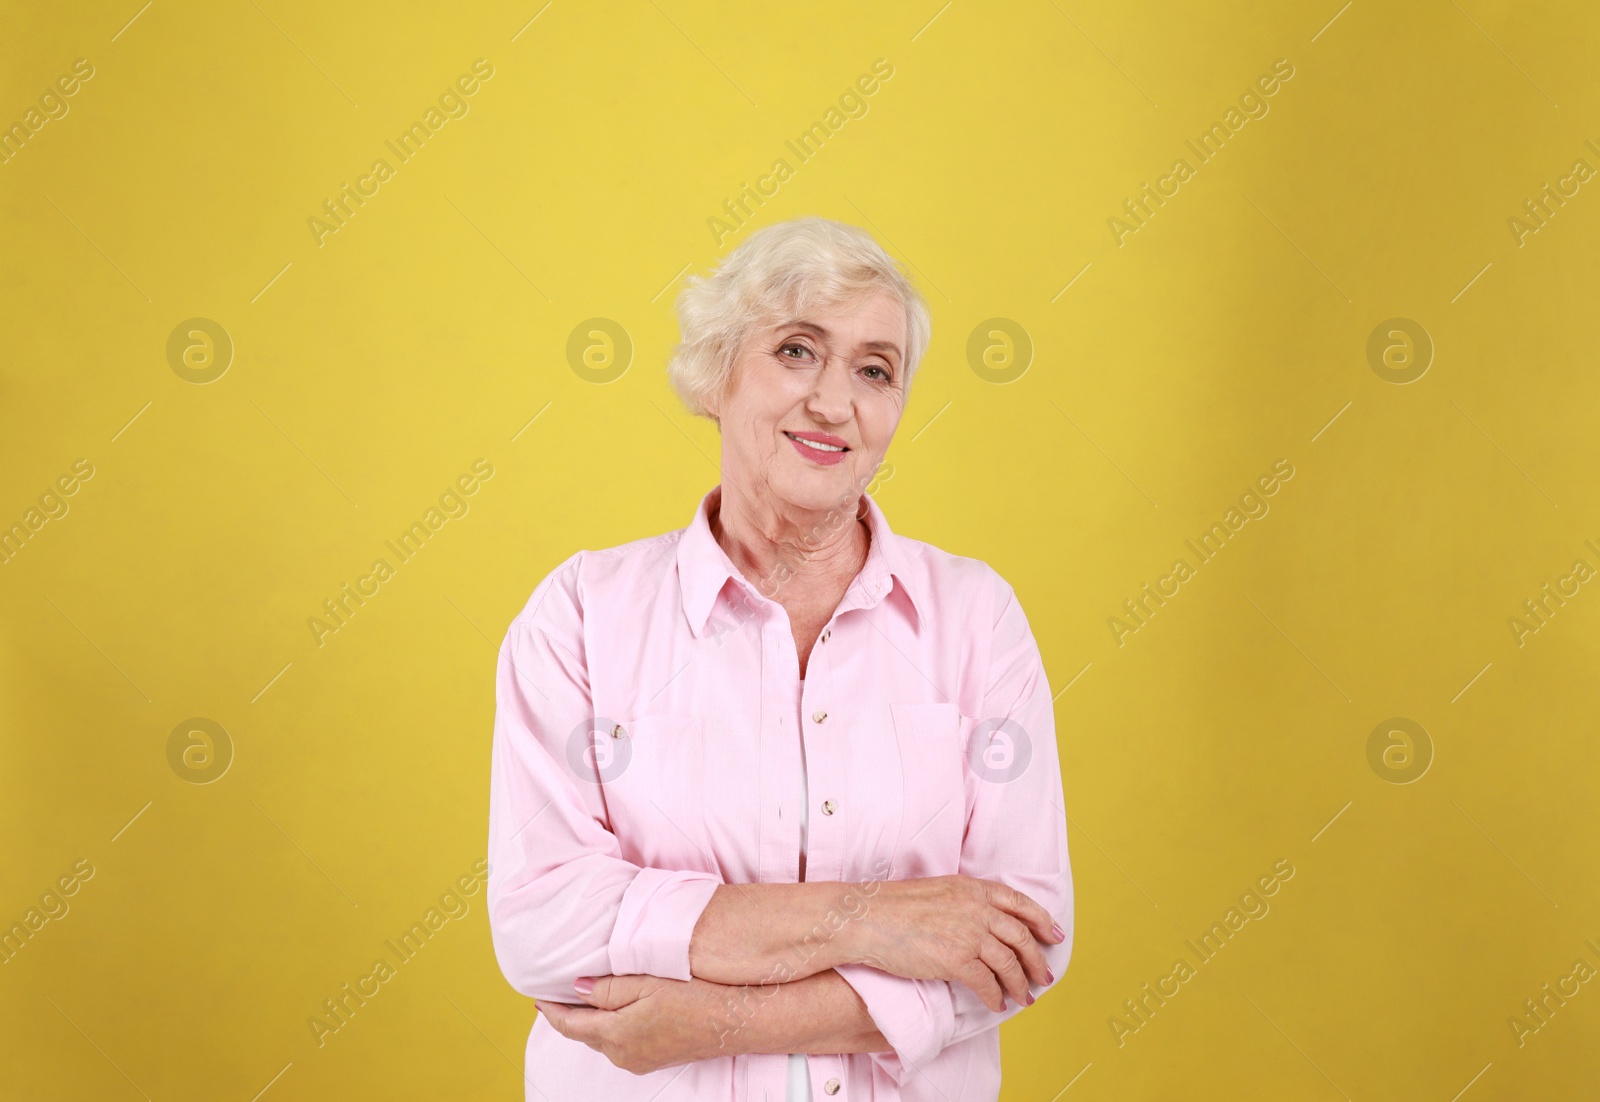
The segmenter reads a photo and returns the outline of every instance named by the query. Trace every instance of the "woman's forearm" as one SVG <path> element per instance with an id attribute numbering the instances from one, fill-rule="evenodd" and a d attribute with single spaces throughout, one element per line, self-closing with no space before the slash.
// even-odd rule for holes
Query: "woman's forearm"
<path id="1" fill-rule="evenodd" d="M 863 964 L 902 978 L 962 982 L 992 1011 L 1004 1011 L 1008 997 L 1025 1006 L 1035 1001 L 1030 987 L 1055 982 L 1041 947 L 1064 942 L 1065 929 L 1030 896 L 1001 882 L 958 875 L 889 881 L 718 885 L 690 934 L 689 969 L 692 977 L 723 985 L 785 983 L 849 964 Z"/>
<path id="2" fill-rule="evenodd" d="M 730 988 L 725 1025 L 720 1035 L 725 1046 L 724 1054 L 777 1053 L 838 1054 L 890 1051 L 891 1046 L 873 1022 L 859 994 L 835 971 L 830 969 L 803 979 L 773 985 Z"/>
<path id="3" fill-rule="evenodd" d="M 785 983 L 822 973 L 841 964 L 854 963 L 849 948 L 851 922 L 866 913 L 869 897 L 883 885 L 814 881 L 810 883 L 719 885 L 700 917 L 691 936 L 689 952 L 690 971 L 694 977 L 726 985 Z"/>

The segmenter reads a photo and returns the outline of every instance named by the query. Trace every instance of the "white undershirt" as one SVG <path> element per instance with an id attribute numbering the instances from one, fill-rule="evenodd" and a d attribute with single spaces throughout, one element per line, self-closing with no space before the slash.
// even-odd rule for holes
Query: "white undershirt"
<path id="1" fill-rule="evenodd" d="M 788 1057 L 786 1102 L 812 1102 L 807 1055 L 791 1053 Z M 805 764 L 802 744 L 801 790 L 800 811 L 800 851 L 803 856 L 806 850 L 808 821 L 808 796 Z M 805 680 L 801 677 L 800 682 L 802 698 Z M 798 727 L 803 732 L 803 723 Z"/>

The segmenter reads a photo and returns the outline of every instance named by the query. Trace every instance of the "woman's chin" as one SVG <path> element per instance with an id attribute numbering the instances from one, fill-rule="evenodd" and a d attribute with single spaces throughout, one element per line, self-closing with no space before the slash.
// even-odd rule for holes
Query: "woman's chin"
<path id="1" fill-rule="evenodd" d="M 852 488 L 852 469 L 850 464 L 842 463 L 833 468 L 810 466 L 802 470 L 787 471 L 778 479 L 774 479 L 774 489 L 778 497 L 794 507 L 815 510 L 835 507 Z"/>

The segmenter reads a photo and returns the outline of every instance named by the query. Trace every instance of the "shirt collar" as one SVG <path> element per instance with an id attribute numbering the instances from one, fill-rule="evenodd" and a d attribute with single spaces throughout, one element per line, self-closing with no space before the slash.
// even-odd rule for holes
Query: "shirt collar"
<path id="1" fill-rule="evenodd" d="M 752 595 L 754 600 L 771 599 L 771 595 L 756 584 L 745 579 L 712 534 L 709 518 L 720 506 L 722 489 L 719 483 L 703 497 L 689 526 L 684 530 L 678 546 L 677 563 L 683 606 L 689 625 L 697 638 L 702 636 L 719 595 L 729 581 Z M 872 537 L 866 561 L 841 602 L 840 611 L 852 608 L 873 608 L 891 592 L 891 583 L 897 583 L 915 622 L 920 627 L 920 589 L 898 537 L 892 532 L 882 511 L 870 495 L 862 493 L 854 517 L 866 520 Z"/>

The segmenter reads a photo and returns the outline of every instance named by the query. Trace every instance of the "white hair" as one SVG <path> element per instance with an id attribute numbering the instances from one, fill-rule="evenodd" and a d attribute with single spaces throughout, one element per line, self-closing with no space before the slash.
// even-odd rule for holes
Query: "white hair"
<path id="1" fill-rule="evenodd" d="M 673 351 L 667 367 L 670 384 L 691 412 L 717 420 L 705 403 L 725 388 L 739 351 L 752 331 L 820 307 L 844 306 L 886 291 L 903 304 L 907 336 L 901 388 L 907 392 L 931 337 L 931 316 L 923 296 L 874 238 L 861 228 L 814 215 L 762 227 L 725 257 L 710 276 L 692 276 L 675 301 L 682 341 Z"/>

